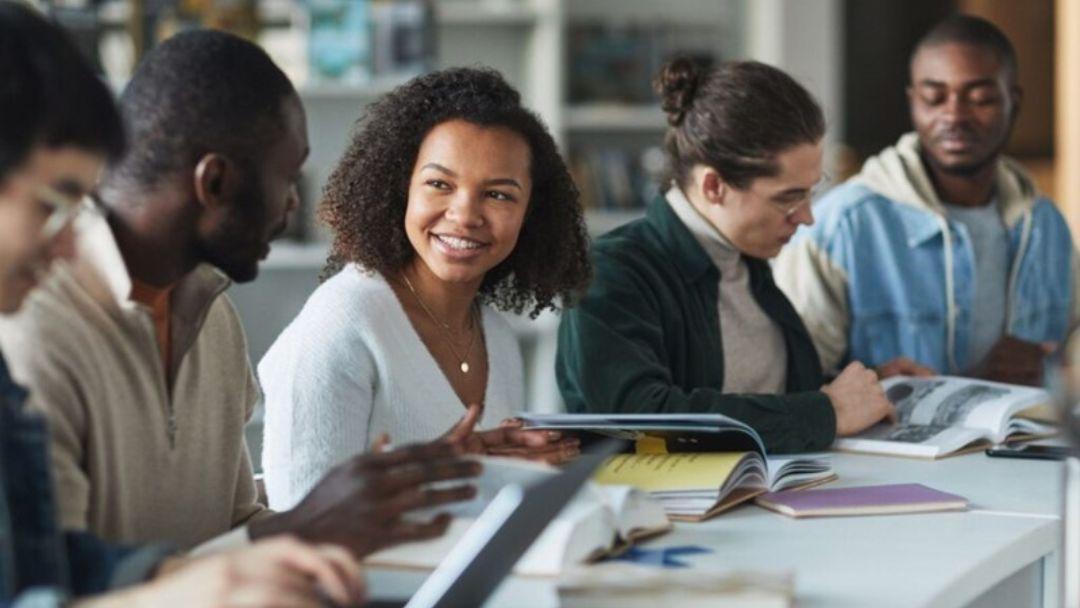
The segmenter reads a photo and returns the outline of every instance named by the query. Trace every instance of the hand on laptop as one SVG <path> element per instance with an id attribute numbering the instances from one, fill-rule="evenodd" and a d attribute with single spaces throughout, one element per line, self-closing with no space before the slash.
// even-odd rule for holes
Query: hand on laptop
<path id="1" fill-rule="evenodd" d="M 365 599 L 364 582 L 359 564 L 343 548 L 328 546 L 310 546 L 287 536 L 255 543 L 244 549 L 193 559 L 183 559 L 167 573 L 149 583 L 120 592 L 76 603 L 76 608 L 91 608 L 177 606 L 197 606 L 209 608 L 239 608 L 249 606 L 273 606 L 283 608 L 305 608 L 326 605 L 327 599 L 337 606 L 360 606 Z"/>
<path id="2" fill-rule="evenodd" d="M 934 369 L 922 365 L 906 357 L 899 357 L 879 366 L 874 369 L 879 379 L 885 379 L 896 376 L 904 376 L 927 377 L 937 375 Z"/>
<path id="3" fill-rule="evenodd" d="M 884 419 L 896 422 L 896 410 L 887 399 L 875 372 L 858 362 L 852 362 L 830 383 L 820 389 L 829 397 L 836 414 L 837 436 L 846 436 L 856 434 Z"/>
<path id="4" fill-rule="evenodd" d="M 1044 359 L 1055 350 L 1057 345 L 1053 343 L 1037 343 L 1025 341 L 1011 336 L 1004 336 L 992 348 L 990 352 L 980 364 L 970 371 L 968 375 L 988 380 L 1030 386 L 1042 386 L 1044 382 Z"/>
<path id="5" fill-rule="evenodd" d="M 332 469 L 295 508 L 252 524 L 249 529 L 252 538 L 288 532 L 310 542 L 339 544 L 347 548 L 360 559 L 380 549 L 397 544 L 434 538 L 443 534 L 451 520 L 444 512 L 427 521 L 419 521 L 403 517 L 407 512 L 470 499 L 475 495 L 475 487 L 465 483 L 467 479 L 478 475 L 482 469 L 479 463 L 461 459 L 462 447 L 445 440 L 356 456 Z M 462 481 L 457 485 L 437 484 L 455 481 Z"/>
<path id="6" fill-rule="evenodd" d="M 469 407 L 465 416 L 443 436 L 444 440 L 461 446 L 466 453 L 519 458 L 544 462 L 557 465 L 565 463 L 580 455 L 580 444 L 576 438 L 564 438 L 561 433 L 554 431 L 528 430 L 522 429 L 522 421 L 515 419 L 508 419 L 503 421 L 498 428 L 485 431 L 476 431 L 475 426 L 482 412 L 481 406 L 474 404 Z"/>

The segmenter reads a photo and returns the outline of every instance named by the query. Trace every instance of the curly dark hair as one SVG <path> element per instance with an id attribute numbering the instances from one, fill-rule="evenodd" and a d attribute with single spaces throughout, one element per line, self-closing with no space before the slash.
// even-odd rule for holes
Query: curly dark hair
<path id="1" fill-rule="evenodd" d="M 506 259 L 487 273 L 479 290 L 481 300 L 500 309 L 520 313 L 528 309 L 532 318 L 545 309 L 572 305 L 587 286 L 590 275 L 588 243 L 578 191 L 552 137 L 537 115 L 521 106 L 520 95 L 494 69 L 454 68 L 423 75 L 402 85 L 371 106 L 366 116 L 362 116 L 345 154 L 327 181 L 318 215 L 335 233 L 323 280 L 351 262 L 389 277 L 399 272 L 416 256 L 404 226 L 410 179 L 423 140 L 435 126 L 457 118 L 480 126 L 509 128 L 527 141 L 531 152 L 530 174 L 533 186 L 527 214 L 514 250 Z"/>

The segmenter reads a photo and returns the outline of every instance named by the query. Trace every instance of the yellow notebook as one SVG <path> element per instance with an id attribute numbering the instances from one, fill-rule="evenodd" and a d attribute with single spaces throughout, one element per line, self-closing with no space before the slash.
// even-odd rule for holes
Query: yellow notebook
<path id="1" fill-rule="evenodd" d="M 646 491 L 659 500 L 672 520 L 699 521 L 720 513 L 765 492 L 817 485 L 836 478 L 828 458 L 796 457 L 766 459 L 757 452 L 725 452 L 721 453 L 674 453 L 621 454 L 612 457 L 600 468 L 594 478 L 598 483 L 633 486 Z"/>
<path id="2" fill-rule="evenodd" d="M 671 519 L 697 521 L 719 513 L 766 491 L 776 491 L 820 484 L 835 478 L 828 455 L 768 458 L 763 443 L 755 430 L 743 422 L 718 414 L 523 414 L 518 415 L 526 428 L 556 430 L 588 441 L 597 437 L 614 437 L 627 441 L 627 451 L 636 452 L 612 457 L 600 470 L 595 478 L 599 483 L 629 485 L 646 491 L 659 500 Z"/>

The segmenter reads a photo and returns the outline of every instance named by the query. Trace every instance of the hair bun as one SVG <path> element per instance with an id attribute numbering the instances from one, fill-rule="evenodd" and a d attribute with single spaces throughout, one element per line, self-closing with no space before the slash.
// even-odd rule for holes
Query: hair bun
<path id="1" fill-rule="evenodd" d="M 661 106 L 667 117 L 669 125 L 676 127 L 682 123 L 693 102 L 696 93 L 703 76 L 703 71 L 693 60 L 686 58 L 678 58 L 666 63 L 654 81 L 654 88 L 661 99 Z"/>

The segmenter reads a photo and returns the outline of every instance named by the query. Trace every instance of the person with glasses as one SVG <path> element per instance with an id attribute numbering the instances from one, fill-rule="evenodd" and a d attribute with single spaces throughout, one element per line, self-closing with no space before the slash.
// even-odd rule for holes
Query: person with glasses
<path id="1" fill-rule="evenodd" d="M 885 374 L 931 368 L 938 372 L 1022 384 L 1041 385 L 1043 360 L 1080 316 L 1078 265 L 1069 227 L 1052 200 L 1041 194 L 1022 168 L 1002 153 L 1019 113 L 1022 97 L 1017 81 L 1017 57 L 1011 43 L 996 26 L 978 17 L 959 15 L 944 20 L 924 36 L 911 55 L 908 97 L 914 131 L 866 162 L 859 174 L 827 195 L 817 204 L 818 224 L 801 230 L 775 263 L 776 279 L 805 321 L 827 370 L 855 359 L 880 368 Z"/>
<path id="2" fill-rule="evenodd" d="M 646 217 L 619 228 L 598 239 L 593 246 L 594 281 L 582 301 L 563 316 L 559 332 L 557 379 L 569 412 L 668 413 L 722 413 L 754 426 L 771 452 L 794 452 L 824 449 L 839 435 L 850 435 L 894 414 L 873 372 L 855 363 L 826 385 L 814 346 L 795 310 L 773 282 L 768 261 L 779 253 L 800 225 L 814 222 L 809 203 L 822 175 L 823 113 L 804 88 L 780 70 L 755 62 L 732 62 L 707 70 L 683 58 L 666 64 L 655 83 L 668 119 L 666 146 L 671 177 L 665 194 L 648 205 Z"/>
<path id="3" fill-rule="evenodd" d="M 14 382 L 0 353 L 0 606 L 18 608 L 111 608 L 147 606 L 204 606 L 218 608 L 273 604 L 293 608 L 318 605 L 327 597 L 341 605 L 353 605 L 364 599 L 358 564 L 343 549 L 311 546 L 289 539 L 274 539 L 243 550 L 195 560 L 176 557 L 167 545 L 122 545 L 106 542 L 87 532 L 63 531 L 59 525 L 49 458 L 49 433 L 44 416 L 28 407 L 29 391 Z M 0 315 L 16 314 L 56 261 L 71 257 L 75 251 L 72 221 L 85 207 L 86 196 L 95 186 L 106 160 L 118 158 L 125 146 L 121 121 L 108 89 L 98 80 L 63 33 L 24 5 L 0 0 Z"/>

